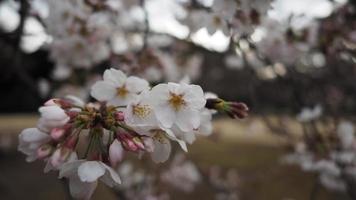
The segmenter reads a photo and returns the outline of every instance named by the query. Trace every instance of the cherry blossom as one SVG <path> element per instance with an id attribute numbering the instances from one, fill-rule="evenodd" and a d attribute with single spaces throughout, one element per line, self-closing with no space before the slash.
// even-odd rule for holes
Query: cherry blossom
<path id="1" fill-rule="evenodd" d="M 92 87 L 91 94 L 93 97 L 100 101 L 108 101 L 110 104 L 120 106 L 125 105 L 143 91 L 148 89 L 149 85 L 147 81 L 134 76 L 127 77 L 122 71 L 111 68 L 112 69 L 104 71 L 103 79 L 105 80 L 96 82 Z"/>
<path id="2" fill-rule="evenodd" d="M 172 83 L 166 84 L 160 84 L 152 88 L 152 97 L 154 104 L 154 111 L 157 118 L 164 128 L 171 128 L 175 123 L 182 131 L 188 131 L 199 128 L 200 122 L 199 111 L 204 107 L 206 102 L 203 91 L 201 87 L 197 85 L 180 84 Z"/>

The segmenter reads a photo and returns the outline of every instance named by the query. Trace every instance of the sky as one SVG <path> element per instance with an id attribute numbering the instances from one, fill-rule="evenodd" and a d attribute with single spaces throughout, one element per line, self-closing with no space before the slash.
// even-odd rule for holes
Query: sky
<path id="1" fill-rule="evenodd" d="M 269 17 L 282 23 L 286 23 L 291 15 L 295 16 L 295 20 L 290 23 L 297 28 L 301 28 L 312 22 L 316 18 L 321 18 L 329 16 L 334 8 L 334 5 L 328 0 L 276 0 L 272 4 L 272 9 L 268 12 Z M 183 18 L 186 14 L 175 1 L 161 0 L 147 0 L 146 8 L 148 10 L 151 29 L 155 31 L 169 34 L 181 39 L 186 38 L 189 33 L 189 29 L 180 23 L 176 18 Z M 46 42 L 50 41 L 50 37 L 45 32 L 45 30 L 39 22 L 35 18 L 30 18 L 26 20 L 25 31 L 30 35 L 23 38 L 22 44 L 23 50 L 29 53 L 36 51 L 39 48 Z M 220 30 L 213 35 L 209 35 L 205 29 L 200 29 L 191 36 L 192 41 L 208 49 L 220 52 L 225 51 L 229 45 L 229 38 L 225 36 Z M 4 1 L 5 3 L 0 4 L 0 26 L 6 31 L 11 32 L 16 28 L 19 22 L 19 16 L 16 10 L 16 4 Z M 212 5 L 212 0 L 200 0 L 206 5 Z M 133 12 L 138 18 L 143 17 L 142 13 L 137 12 L 136 14 Z M 342 5 L 346 0 L 335 0 Z M 257 31 L 254 37 L 261 37 Z M 41 3 L 37 3 L 36 6 L 41 8 Z M 43 8 L 44 12 L 46 12 L 45 6 Z M 181 2 L 186 0 L 177 0 Z M 36 2 L 42 2 L 40 0 Z"/>

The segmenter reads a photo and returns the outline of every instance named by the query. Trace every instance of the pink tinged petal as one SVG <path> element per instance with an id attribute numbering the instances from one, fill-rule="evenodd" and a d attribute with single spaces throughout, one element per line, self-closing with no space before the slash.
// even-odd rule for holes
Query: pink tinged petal
<path id="1" fill-rule="evenodd" d="M 157 119 L 163 127 L 167 128 L 171 128 L 173 124 L 176 119 L 176 114 L 174 110 L 168 105 L 164 106 L 156 107 L 154 109 L 155 115 Z"/>
<path id="2" fill-rule="evenodd" d="M 65 133 L 65 129 L 61 128 L 53 128 L 50 133 L 51 137 L 55 140 L 59 140 L 64 134 Z"/>
<path id="3" fill-rule="evenodd" d="M 102 81 L 98 81 L 92 86 L 90 95 L 99 101 L 107 101 L 112 100 L 116 95 L 116 91 L 117 93 L 115 86 L 111 83 Z"/>
<path id="4" fill-rule="evenodd" d="M 43 145 L 37 149 L 37 157 L 38 159 L 42 159 L 48 157 L 50 154 L 52 150 L 52 146 L 51 146 L 47 144 L 48 145 Z"/>
<path id="5" fill-rule="evenodd" d="M 73 197 L 77 199 L 80 199 L 89 200 L 93 194 L 97 186 L 97 181 L 91 182 L 83 182 L 76 176 L 74 176 L 69 178 L 69 187 L 72 198 Z"/>
<path id="6" fill-rule="evenodd" d="M 100 178 L 100 180 L 110 187 L 113 187 L 118 185 L 121 184 L 121 180 L 118 174 L 112 168 L 108 166 L 103 163 L 101 163 L 104 168 L 105 166 L 106 171 L 104 175 Z"/>
<path id="7" fill-rule="evenodd" d="M 114 86 L 119 87 L 123 85 L 126 81 L 126 76 L 121 70 L 117 70 L 112 68 L 111 69 L 105 70 L 103 77 L 104 81 L 107 82 L 112 83 Z"/>
<path id="8" fill-rule="evenodd" d="M 169 158 L 171 151 L 171 144 L 169 140 L 167 139 L 166 139 L 162 142 L 155 140 L 154 141 L 154 150 L 152 154 L 151 152 L 151 157 L 153 161 L 157 163 L 161 163 L 165 162 Z"/>
<path id="9" fill-rule="evenodd" d="M 64 162 L 65 158 L 66 157 L 62 154 L 61 149 L 57 149 L 53 154 L 50 159 L 49 161 L 54 168 L 59 168 Z"/>
<path id="10" fill-rule="evenodd" d="M 109 150 L 109 156 L 110 164 L 113 166 L 117 166 L 117 165 L 123 158 L 124 149 L 123 148 L 120 142 L 116 139 L 115 139 L 113 143 L 110 145 Z"/>
<path id="11" fill-rule="evenodd" d="M 78 173 L 79 177 L 82 182 L 92 182 L 96 181 L 99 177 L 103 176 L 105 172 L 105 168 L 102 166 L 100 162 L 94 161 L 87 161 L 80 165 L 78 169 Z"/>
<path id="12" fill-rule="evenodd" d="M 187 109 L 183 109 L 177 113 L 177 117 L 175 122 L 180 129 L 184 132 L 188 132 L 198 128 L 200 125 L 200 116 L 198 111 L 194 110 Z"/>
<path id="13" fill-rule="evenodd" d="M 57 105 L 56 102 L 56 100 L 59 100 L 55 98 L 53 99 L 51 99 L 45 102 L 44 105 L 47 106 L 53 106 Z"/>
<path id="14" fill-rule="evenodd" d="M 126 86 L 127 90 L 133 93 L 139 93 L 145 90 L 149 89 L 149 84 L 146 80 L 139 78 L 135 76 L 130 76 L 126 81 Z"/>

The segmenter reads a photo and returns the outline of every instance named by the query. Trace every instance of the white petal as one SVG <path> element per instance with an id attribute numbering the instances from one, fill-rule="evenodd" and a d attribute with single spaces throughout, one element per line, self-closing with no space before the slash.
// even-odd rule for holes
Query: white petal
<path id="1" fill-rule="evenodd" d="M 206 101 L 204 94 L 204 93 L 201 87 L 197 85 L 189 85 L 189 89 L 188 90 L 184 96 L 184 99 L 188 102 L 189 106 L 193 108 L 198 110 L 205 107 Z"/>
<path id="2" fill-rule="evenodd" d="M 186 144 L 183 140 L 178 139 L 172 131 L 168 129 L 165 129 L 165 133 L 167 134 L 168 138 L 170 138 L 170 139 L 175 141 L 178 142 L 178 143 L 185 152 L 188 152 Z"/>
<path id="3" fill-rule="evenodd" d="M 168 139 L 167 139 L 162 143 L 156 140 L 154 140 L 154 150 L 152 154 L 151 152 L 151 157 L 154 162 L 159 163 L 166 162 L 164 161 L 168 160 L 169 156 L 171 152 L 171 145 Z"/>
<path id="4" fill-rule="evenodd" d="M 95 161 L 88 161 L 81 164 L 78 169 L 78 173 L 79 177 L 82 182 L 92 182 L 96 181 L 99 177 L 103 176 L 105 172 L 105 169 L 99 162 Z"/>
<path id="5" fill-rule="evenodd" d="M 151 91 L 150 93 L 150 97 L 153 101 L 151 102 L 155 105 L 158 105 L 164 102 L 168 99 L 169 92 L 168 88 L 168 84 L 159 84 L 155 86 L 154 86 Z"/>
<path id="6" fill-rule="evenodd" d="M 69 179 L 69 186 L 70 192 L 72 196 L 73 197 L 77 199 L 82 199 L 89 200 L 93 194 L 97 186 L 97 181 L 91 182 L 83 182 L 76 176 L 74 176 Z"/>
<path id="7" fill-rule="evenodd" d="M 198 112 L 199 111 L 188 109 L 183 109 L 177 113 L 176 123 L 179 128 L 184 132 L 188 132 L 198 128 L 200 124 L 200 116 Z"/>
<path id="8" fill-rule="evenodd" d="M 71 101 L 71 104 L 72 102 L 75 106 L 84 107 L 85 104 L 83 100 L 73 95 L 67 95 L 65 98 Z"/>
<path id="9" fill-rule="evenodd" d="M 68 118 L 68 117 L 63 109 L 56 105 L 52 106 L 43 106 L 39 108 L 39 112 L 41 113 L 41 117 L 42 117 L 49 120 L 62 120 Z"/>
<path id="10" fill-rule="evenodd" d="M 149 89 L 149 84 L 146 80 L 133 76 L 129 76 L 126 82 L 126 87 L 128 91 L 135 93 L 139 93 L 145 90 Z"/>
<path id="11" fill-rule="evenodd" d="M 114 69 L 112 68 L 108 70 L 105 70 L 103 77 L 104 81 L 106 82 L 110 82 L 114 84 L 114 86 L 119 87 L 123 85 L 125 83 L 126 79 L 126 75 L 120 70 Z"/>
<path id="12" fill-rule="evenodd" d="M 176 118 L 176 114 L 174 110 L 168 105 L 164 106 L 154 107 L 155 117 L 156 115 L 157 120 L 161 123 L 163 127 L 167 128 L 171 128 Z"/>
<path id="13" fill-rule="evenodd" d="M 98 81 L 92 86 L 91 91 L 91 96 L 100 101 L 107 101 L 113 99 L 116 95 L 116 90 L 115 86 L 111 83 L 103 81 Z"/>
<path id="14" fill-rule="evenodd" d="M 59 174 L 59 178 L 67 177 L 67 178 L 73 175 L 76 175 L 78 171 L 78 167 L 83 163 L 86 161 L 84 160 L 75 160 L 77 161 L 69 162 L 65 163 L 61 166 Z"/>
<path id="15" fill-rule="evenodd" d="M 196 137 L 194 133 L 192 132 L 187 132 L 189 133 L 185 133 L 183 137 L 184 141 L 190 144 L 192 144 L 196 139 Z"/>
<path id="16" fill-rule="evenodd" d="M 108 166 L 103 163 L 101 163 L 106 169 L 105 175 L 101 177 L 100 180 L 104 182 L 104 183 L 110 187 L 113 187 L 119 184 L 121 184 L 121 180 L 118 174 L 112 168 Z"/>
<path id="17" fill-rule="evenodd" d="M 35 142 L 48 141 L 50 140 L 50 136 L 47 134 L 43 132 L 36 128 L 27 128 L 22 131 L 19 136 L 20 142 Z"/>

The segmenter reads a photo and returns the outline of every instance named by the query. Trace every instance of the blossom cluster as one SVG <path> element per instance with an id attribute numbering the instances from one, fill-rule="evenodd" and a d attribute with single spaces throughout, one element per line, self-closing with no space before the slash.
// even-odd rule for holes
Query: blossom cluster
<path id="1" fill-rule="evenodd" d="M 319 133 L 315 134 L 308 134 L 304 140 L 299 142 L 295 146 L 295 152 L 289 155 L 284 159 L 288 163 L 298 164 L 304 171 L 316 173 L 321 184 L 327 188 L 332 190 L 348 192 L 354 190 L 353 183 L 356 179 L 356 140 L 354 135 L 355 133 L 352 123 L 348 121 L 341 121 L 333 132 L 326 134 Z"/>
<path id="2" fill-rule="evenodd" d="M 91 95 L 98 102 L 86 103 L 75 97 L 71 96 L 61 99 L 51 99 L 38 109 L 41 115 L 36 128 L 30 128 L 23 130 L 19 137 L 19 150 L 27 155 L 27 161 L 42 160 L 46 162 L 45 172 L 52 170 L 59 170 L 59 178 L 65 177 L 69 179 L 70 190 L 73 197 L 89 199 L 93 193 L 99 180 L 112 187 L 121 183 L 120 177 L 115 170 L 123 159 L 125 152 L 131 152 L 140 156 L 146 153 L 151 155 L 152 160 L 157 163 L 167 161 L 171 152 L 171 142 L 178 143 L 183 150 L 187 152 L 187 143 L 192 144 L 195 140 L 197 135 L 210 135 L 212 131 L 211 121 L 213 113 L 219 111 L 227 114 L 235 118 L 243 118 L 247 116 L 248 107 L 243 103 L 227 102 L 211 94 L 205 95 L 200 86 L 186 83 L 162 83 L 151 87 L 146 80 L 135 76 L 128 76 L 121 71 L 112 68 L 105 71 L 102 80 L 96 82 L 91 89 Z"/>

